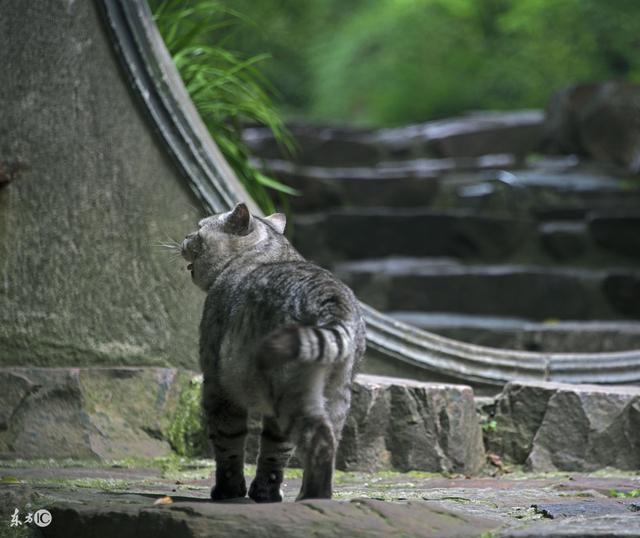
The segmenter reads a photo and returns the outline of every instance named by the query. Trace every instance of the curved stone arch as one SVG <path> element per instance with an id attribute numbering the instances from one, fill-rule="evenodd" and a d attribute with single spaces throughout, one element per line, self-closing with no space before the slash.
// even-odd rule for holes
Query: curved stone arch
<path id="1" fill-rule="evenodd" d="M 157 29 L 146 0 L 98 0 L 114 47 L 133 88 L 140 97 L 153 126 L 164 142 L 166 149 L 173 157 L 184 179 L 206 209 L 212 212 L 227 210 L 240 200 L 247 201 L 258 215 L 260 210 L 244 189 L 216 146 L 195 109 Z M 511 380 L 544 380 L 574 383 L 594 383 L 623 384 L 640 383 L 640 350 L 609 353 L 593 353 L 559 354 L 513 351 L 473 345 L 436 335 L 393 319 L 363 303 L 368 328 L 367 341 L 375 362 L 385 371 L 394 370 L 394 366 L 418 378 L 456 380 L 487 387 L 500 386 Z"/>

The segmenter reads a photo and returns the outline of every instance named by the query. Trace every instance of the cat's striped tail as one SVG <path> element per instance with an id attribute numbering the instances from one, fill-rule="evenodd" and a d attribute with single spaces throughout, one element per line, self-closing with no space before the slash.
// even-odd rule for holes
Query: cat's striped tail
<path id="1" fill-rule="evenodd" d="M 326 365 L 342 361 L 354 351 L 354 343 L 353 332 L 342 321 L 331 325 L 323 326 L 312 326 L 290 325 L 275 330 L 266 337 L 259 348 L 258 357 L 259 367 L 263 368 L 278 367 L 290 362 L 312 363 L 322 365 Z"/>

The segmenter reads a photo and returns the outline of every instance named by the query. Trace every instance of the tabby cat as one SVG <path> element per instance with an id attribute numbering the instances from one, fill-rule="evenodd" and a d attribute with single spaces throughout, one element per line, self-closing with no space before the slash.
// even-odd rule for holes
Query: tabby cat
<path id="1" fill-rule="evenodd" d="M 278 213 L 265 218 L 252 215 L 245 204 L 238 204 L 233 210 L 200 220 L 197 230 L 185 237 L 180 251 L 188 265 L 194 283 L 207 293 L 200 329 L 200 364 L 204 375 L 203 405 L 216 460 L 216 478 L 211 494 L 213 501 L 246 496 L 246 487 L 243 472 L 248 410 L 262 413 L 263 423 L 256 475 L 249 489 L 249 497 L 257 502 L 282 502 L 283 471 L 295 447 L 304 469 L 302 484 L 298 499 L 330 498 L 336 449 L 350 405 L 352 380 L 365 348 L 365 326 L 359 305 L 352 291 L 325 270 L 305 260 L 284 237 L 285 216 Z"/>

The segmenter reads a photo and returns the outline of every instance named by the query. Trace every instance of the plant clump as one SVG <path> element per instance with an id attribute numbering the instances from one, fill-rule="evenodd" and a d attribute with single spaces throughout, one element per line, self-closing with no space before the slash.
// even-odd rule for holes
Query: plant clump
<path id="1" fill-rule="evenodd" d="M 198 376 L 192 379 L 180 395 L 176 411 L 167 431 L 167 437 L 172 448 L 178 455 L 191 458 L 204 456 L 209 454 L 210 450 L 203 419 L 203 412 L 201 406 L 202 376 Z"/>
<path id="2" fill-rule="evenodd" d="M 256 64 L 268 58 L 269 54 L 258 54 L 247 57 L 228 48 L 226 41 L 231 26 L 238 25 L 250 25 L 249 20 L 241 14 L 214 0 L 156 0 L 151 2 L 155 21 L 194 104 L 206 126 L 228 162 L 251 196 L 265 212 L 272 212 L 276 209 L 271 195 L 278 194 L 282 206 L 286 206 L 286 195 L 297 194 L 294 189 L 262 173 L 251 164 L 249 152 L 241 137 L 242 125 L 256 123 L 268 127 L 285 150 L 290 152 L 293 148 L 291 138 L 271 99 L 272 86 L 262 75 Z"/>

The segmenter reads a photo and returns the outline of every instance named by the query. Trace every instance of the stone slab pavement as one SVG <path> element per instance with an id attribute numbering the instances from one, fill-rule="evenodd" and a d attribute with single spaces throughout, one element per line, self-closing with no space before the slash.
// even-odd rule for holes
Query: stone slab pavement
<path id="1" fill-rule="evenodd" d="M 334 501 L 292 502 L 300 486 L 301 470 L 291 468 L 285 476 L 285 502 L 278 505 L 257 505 L 247 499 L 221 504 L 208 502 L 213 464 L 207 460 L 182 460 L 166 458 L 145 465 L 135 461 L 107 463 L 72 461 L 0 461 L 0 536 L 72 537 L 77 536 L 107 537 L 152 536 L 156 538 L 214 536 L 218 537 L 377 536 L 435 537 L 640 536 L 640 474 L 619 472 L 530 474 L 515 472 L 503 475 L 468 478 L 461 475 L 441 475 L 416 472 L 336 473 Z M 43 508 L 50 511 L 53 523 L 43 528 L 24 522 L 27 515 Z M 18 528 L 9 526 L 16 509 L 23 525 Z M 254 466 L 247 466 L 247 479 L 255 470 Z"/>

